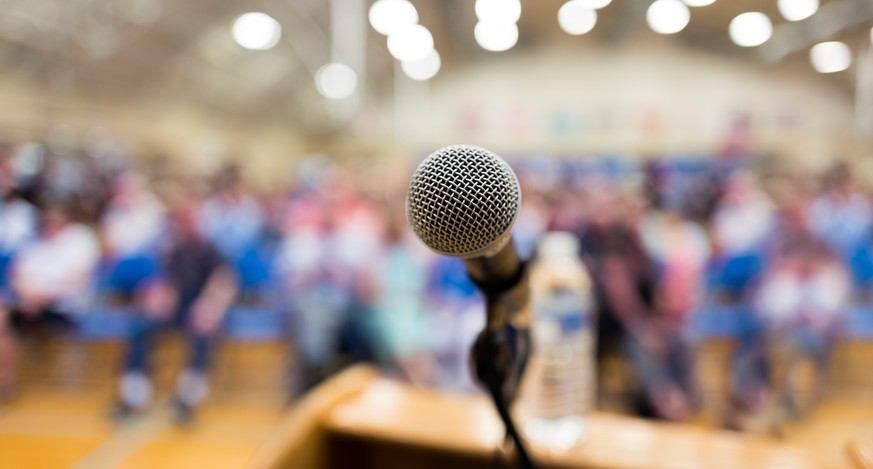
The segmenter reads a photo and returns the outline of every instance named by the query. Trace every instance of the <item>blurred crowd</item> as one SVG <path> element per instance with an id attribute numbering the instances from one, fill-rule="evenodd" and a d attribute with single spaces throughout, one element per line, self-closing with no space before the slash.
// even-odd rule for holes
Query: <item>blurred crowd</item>
<path id="1" fill-rule="evenodd" d="M 323 160 L 304 164 L 283 190 L 261 191 L 246 182 L 238 167 L 229 166 L 208 177 L 146 174 L 127 164 L 108 165 L 86 155 L 44 156 L 37 167 L 22 161 L 15 147 L 2 147 L 0 159 L 0 397 L 12 398 L 16 388 L 16 337 L 32 327 L 49 325 L 69 332 L 105 304 L 123 304 L 130 323 L 115 412 L 122 417 L 150 404 L 153 336 L 170 327 L 183 331 L 189 346 L 189 361 L 177 381 L 176 400 L 179 418 L 186 421 L 209 392 L 207 376 L 215 342 L 228 332 L 227 315 L 243 310 L 249 315 L 281 313 L 283 337 L 291 337 L 289 394 L 296 397 L 350 361 L 375 361 L 388 372 L 419 385 L 458 390 L 473 389 L 467 361 L 470 344 L 484 323 L 483 306 L 460 261 L 434 255 L 417 242 L 406 225 L 403 205 L 407 180 Z M 709 334 L 729 335 L 739 344 L 731 364 L 731 402 L 725 425 L 739 425 L 734 416 L 776 407 L 788 413 L 803 413 L 824 392 L 830 348 L 843 332 L 844 316 L 854 305 L 866 303 L 873 272 L 871 193 L 861 189 L 844 165 L 816 175 L 753 172 L 739 164 L 713 161 L 688 164 L 667 159 L 641 167 L 560 162 L 516 165 L 525 198 L 514 233 L 521 253 L 531 256 L 542 233 L 562 230 L 576 234 L 593 281 L 597 312 L 598 362 L 619 356 L 630 370 L 632 407 L 638 414 L 672 420 L 692 419 L 700 399 L 695 364 L 697 345 Z M 813 385 L 800 387 L 796 363 L 813 363 Z"/>
<path id="2" fill-rule="evenodd" d="M 701 404 L 699 347 L 706 338 L 730 338 L 736 345 L 731 361 L 724 364 L 730 376 L 722 425 L 743 429 L 750 416 L 768 415 L 765 431 L 777 432 L 783 421 L 804 416 L 824 395 L 832 346 L 846 331 L 846 316 L 867 302 L 873 270 L 871 251 L 871 194 L 861 189 L 844 164 L 815 175 L 770 170 L 753 172 L 736 162 L 687 162 L 665 160 L 633 169 L 564 167 L 562 171 L 534 171 L 529 174 L 524 211 L 518 227 L 522 239 L 533 242 L 544 229 L 576 232 L 581 242 L 584 261 L 594 279 L 598 324 L 598 359 L 601 366 L 613 355 L 625 358 L 636 382 L 630 405 L 638 414 L 678 421 L 693 419 Z M 562 174 L 563 184 L 555 184 L 555 174 Z"/>

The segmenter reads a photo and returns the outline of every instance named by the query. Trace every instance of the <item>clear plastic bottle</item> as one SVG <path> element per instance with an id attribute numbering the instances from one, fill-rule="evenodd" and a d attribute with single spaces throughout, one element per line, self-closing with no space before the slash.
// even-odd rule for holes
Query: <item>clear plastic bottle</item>
<path id="1" fill-rule="evenodd" d="M 523 384 L 522 429 L 532 445 L 555 451 L 563 451 L 571 448 L 581 441 L 586 431 L 586 414 L 595 406 L 594 324 L 592 314 L 592 295 L 590 278 L 579 257 L 579 245 L 575 236 L 565 232 L 553 232 L 544 236 L 538 248 L 537 260 L 531 268 L 530 277 L 531 299 L 534 317 L 533 329 L 534 351 Z"/>

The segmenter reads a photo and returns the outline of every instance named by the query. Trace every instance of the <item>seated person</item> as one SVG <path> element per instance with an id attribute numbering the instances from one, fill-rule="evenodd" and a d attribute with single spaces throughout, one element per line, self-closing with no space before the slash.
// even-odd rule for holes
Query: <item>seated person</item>
<path id="1" fill-rule="evenodd" d="M 436 385 L 436 364 L 431 354 L 433 323 L 431 315 L 426 314 L 425 293 L 427 281 L 426 258 L 420 255 L 407 237 L 406 225 L 394 217 L 389 223 L 387 236 L 379 257 L 373 264 L 372 281 L 371 313 L 376 339 L 375 347 L 382 365 L 402 378 L 416 385 Z"/>
<path id="2" fill-rule="evenodd" d="M 346 228 L 357 229 L 359 242 L 367 237 L 366 225 L 346 226 L 339 214 L 341 209 L 337 203 L 328 202 L 322 193 L 294 201 L 289 211 L 290 227 L 280 249 L 281 257 L 277 270 L 282 280 L 290 309 L 293 346 L 291 399 L 296 399 L 340 368 L 350 357 L 343 357 L 341 352 L 346 344 L 350 330 L 359 335 L 360 294 L 363 262 L 357 262 L 358 258 L 365 260 L 377 251 L 370 249 L 356 249 L 351 253 L 347 236 L 354 233 Z M 365 350 L 357 350 L 362 356 L 369 353 Z M 359 349 L 366 349 L 366 344 L 360 344 Z"/>
<path id="3" fill-rule="evenodd" d="M 439 367 L 439 388 L 448 390 L 469 392 L 478 388 L 470 365 L 470 350 L 478 335 L 485 326 L 486 315 L 484 302 L 475 286 L 469 278 L 463 261 L 457 258 L 445 256 L 435 256 L 428 273 L 429 281 L 426 306 L 431 310 L 428 314 L 432 317 L 431 332 L 435 359 Z"/>
<path id="4" fill-rule="evenodd" d="M 126 172 L 117 177 L 112 186 L 112 197 L 101 218 L 100 224 L 108 265 L 109 287 L 113 293 L 128 296 L 132 295 L 138 286 L 154 274 L 157 268 L 158 247 L 165 230 L 165 216 L 163 206 L 154 194 L 149 191 L 144 180 L 132 172 Z"/>
<path id="5" fill-rule="evenodd" d="M 772 413 L 776 425 L 787 414 L 803 415 L 822 395 L 825 387 L 831 347 L 841 323 L 840 318 L 847 308 L 851 287 L 851 277 L 834 253 L 821 243 L 813 240 L 808 240 L 782 249 L 773 265 L 765 274 L 754 298 L 759 326 L 755 341 L 747 346 L 744 355 L 746 359 L 738 363 L 739 397 L 747 410 L 760 413 Z M 814 378 L 810 383 L 808 369 L 803 368 L 804 363 L 812 365 Z"/>
<path id="6" fill-rule="evenodd" d="M 247 192 L 237 168 L 229 166 L 218 176 L 215 186 L 215 193 L 204 202 L 198 217 L 198 227 L 203 237 L 215 246 L 228 262 L 235 263 L 243 257 L 247 251 L 257 246 L 265 225 L 264 213 L 257 199 Z"/>
<path id="7" fill-rule="evenodd" d="M 176 412 L 179 423 L 188 423 L 193 416 L 193 410 L 208 394 L 206 375 L 212 343 L 221 325 L 224 315 L 236 296 L 237 284 L 233 271 L 214 245 L 203 238 L 197 229 L 195 204 L 186 194 L 178 196 L 171 207 L 169 215 L 170 228 L 169 243 L 164 252 L 160 277 L 141 289 L 136 299 L 140 310 L 129 340 L 123 375 L 120 381 L 120 397 L 114 411 L 117 418 L 124 417 L 144 408 L 151 402 L 152 388 L 148 373 L 152 339 L 157 332 L 168 327 L 178 327 L 184 331 L 190 351 L 189 364 L 177 381 Z"/>
<path id="8" fill-rule="evenodd" d="M 83 312 L 87 305 L 92 275 L 99 258 L 99 247 L 95 236 L 86 226 L 71 221 L 61 203 L 52 202 L 45 207 L 41 219 L 41 224 L 37 238 L 25 244 L 18 253 L 10 269 L 11 296 L 5 301 L 6 307 L 0 307 L 0 372 L 6 392 L 14 386 L 14 339 L 10 328 L 12 324 L 22 327 L 48 322 L 70 324 L 74 316 Z"/>
<path id="9" fill-rule="evenodd" d="M 757 179 L 750 173 L 740 171 L 730 175 L 725 182 L 724 193 L 716 207 L 711 221 L 712 227 L 712 235 L 715 247 L 713 263 L 716 276 L 715 293 L 726 298 L 727 302 L 736 302 L 740 300 L 755 277 L 761 273 L 765 263 L 764 255 L 776 224 L 776 211 L 772 200 L 758 185 Z"/>
<path id="10" fill-rule="evenodd" d="M 11 289 L 10 267 L 20 249 L 36 236 L 36 210 L 32 205 L 17 196 L 13 183 L 13 176 L 8 158 L 4 156 L 4 150 L 0 147 L 0 198 L 0 402 L 12 397 L 14 385 L 14 353 L 8 319 L 9 308 L 12 304 L 13 293 Z"/>
<path id="11" fill-rule="evenodd" d="M 873 229 L 873 209 L 866 194 L 862 192 L 852 177 L 849 167 L 839 164 L 826 173 L 823 183 L 825 189 L 808 207 L 806 219 L 810 232 L 818 239 L 824 242 L 837 256 L 848 264 L 852 258 L 867 242 Z"/>

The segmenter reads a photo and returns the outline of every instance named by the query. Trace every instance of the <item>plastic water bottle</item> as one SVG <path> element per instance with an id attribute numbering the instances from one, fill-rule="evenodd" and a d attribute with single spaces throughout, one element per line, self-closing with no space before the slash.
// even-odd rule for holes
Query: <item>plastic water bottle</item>
<path id="1" fill-rule="evenodd" d="M 586 415 L 595 405 L 595 393 L 594 340 L 592 310 L 592 296 L 590 278 L 579 257 L 578 241 L 571 233 L 555 232 L 546 235 L 539 244 L 536 264 L 532 266 L 530 275 L 531 297 L 534 316 L 533 335 L 535 349 L 525 378 L 523 393 L 522 428 L 527 438 L 533 445 L 557 452 L 570 449 L 582 440 L 586 432 Z"/>

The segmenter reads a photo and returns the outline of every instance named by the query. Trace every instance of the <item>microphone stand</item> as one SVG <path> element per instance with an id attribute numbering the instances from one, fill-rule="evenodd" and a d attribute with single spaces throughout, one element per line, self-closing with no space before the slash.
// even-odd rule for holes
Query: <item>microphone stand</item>
<path id="1" fill-rule="evenodd" d="M 471 352 L 471 359 L 477 379 L 487 390 L 506 429 L 507 435 L 514 443 L 523 469 L 534 469 L 534 465 L 524 442 L 509 412 L 509 407 L 517 395 L 520 382 L 531 351 L 530 331 L 526 329 L 517 329 L 508 322 L 509 311 L 516 311 L 527 303 L 526 271 L 524 263 L 517 276 L 517 281 L 499 287 L 482 285 L 474 281 L 483 293 L 486 301 L 487 323 L 485 329 L 479 334 Z"/>
<path id="2" fill-rule="evenodd" d="M 515 356 L 515 352 L 511 351 L 514 347 L 510 335 L 521 337 L 517 331 L 513 335 L 509 331 L 514 331 L 509 325 L 505 331 L 495 331 L 486 328 L 478 337 L 473 349 L 472 354 L 476 375 L 479 380 L 486 388 L 505 426 L 507 434 L 513 441 L 523 468 L 528 469 L 535 469 L 530 456 L 509 412 L 509 405 L 512 401 L 517 387 L 516 379 L 507 380 L 510 376 L 511 361 L 510 357 Z M 529 332 L 523 334 L 529 337 Z"/>

